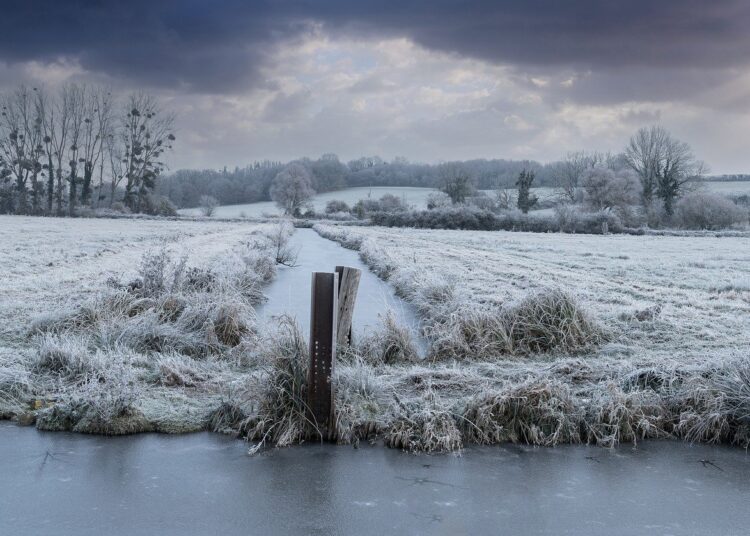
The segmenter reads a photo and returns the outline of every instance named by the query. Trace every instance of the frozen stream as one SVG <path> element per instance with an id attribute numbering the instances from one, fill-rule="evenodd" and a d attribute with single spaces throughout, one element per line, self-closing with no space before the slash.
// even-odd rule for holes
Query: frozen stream
<path id="1" fill-rule="evenodd" d="M 216 434 L 202 433 L 178 436 L 147 434 L 115 438 L 48 432 L 0 422 L 0 534 L 69 535 L 223 534 L 456 534 L 697 535 L 745 535 L 750 525 L 750 457 L 744 449 L 665 442 L 648 442 L 611 450 L 582 446 L 539 449 L 515 446 L 468 448 L 462 456 L 415 456 L 384 448 L 312 445 L 276 450 L 254 457 L 248 456 L 246 443 Z"/>
<path id="2" fill-rule="evenodd" d="M 296 267 L 280 267 L 276 278 L 263 292 L 269 299 L 257 308 L 259 318 L 261 322 L 270 322 L 274 317 L 285 313 L 290 314 L 296 318 L 306 338 L 309 333 L 311 286 L 311 272 L 332 272 L 338 264 L 360 269 L 362 273 L 355 308 L 353 322 L 354 337 L 361 336 L 368 327 L 375 327 L 380 322 L 380 317 L 388 311 L 392 311 L 398 323 L 411 328 L 416 337 L 418 321 L 414 308 L 395 295 L 393 288 L 370 271 L 368 267 L 360 260 L 358 252 L 344 248 L 335 242 L 321 237 L 313 229 L 297 229 L 289 242 L 292 247 L 300 251 Z"/>

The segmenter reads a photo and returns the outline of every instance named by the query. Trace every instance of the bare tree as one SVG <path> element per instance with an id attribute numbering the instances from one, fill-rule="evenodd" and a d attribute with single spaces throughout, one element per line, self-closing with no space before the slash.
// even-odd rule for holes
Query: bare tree
<path id="1" fill-rule="evenodd" d="M 172 142 L 176 139 L 173 132 L 174 122 L 174 115 L 161 112 L 153 96 L 141 93 L 129 96 L 122 131 L 124 147 L 124 172 L 126 180 L 124 203 L 131 209 L 139 211 L 144 203 L 147 195 L 154 187 L 157 178 L 166 166 L 159 159 L 165 151 L 172 148 Z"/>
<path id="2" fill-rule="evenodd" d="M 96 89 L 84 88 L 83 93 L 83 100 L 84 114 L 81 145 L 83 169 L 83 175 L 81 183 L 81 204 L 86 205 L 91 203 L 93 177 L 97 165 L 104 162 L 102 155 L 104 144 L 104 139 L 109 127 L 111 105 L 109 92 L 101 88 Z M 100 177 L 100 183 L 104 179 Z"/>
<path id="3" fill-rule="evenodd" d="M 464 203 L 469 196 L 474 192 L 474 186 L 470 176 L 462 167 L 456 164 L 448 163 L 440 166 L 439 172 L 441 180 L 441 191 L 449 196 L 453 204 L 457 204 Z"/>
<path id="4" fill-rule="evenodd" d="M 297 266 L 297 261 L 299 254 L 299 248 L 295 248 L 290 245 L 289 241 L 294 231 L 292 224 L 287 221 L 281 221 L 271 233 L 270 236 L 271 243 L 274 250 L 275 262 L 288 267 L 293 267 Z"/>
<path id="5" fill-rule="evenodd" d="M 673 137 L 667 130 L 660 126 L 652 126 L 648 128 L 641 128 L 630 140 L 625 152 L 626 163 L 638 174 L 642 187 L 642 203 L 649 207 L 655 195 L 662 200 L 665 211 L 669 217 L 673 214 L 675 201 L 681 194 L 686 183 L 706 173 L 705 164 L 695 158 L 689 145 Z"/>
<path id="6" fill-rule="evenodd" d="M 24 87 L 20 88 L 4 98 L 2 102 L 2 111 L 0 117 L 0 154 L 14 180 L 17 200 L 15 212 L 22 214 L 28 213 L 28 204 L 27 189 L 29 174 L 34 168 L 32 156 L 34 151 L 30 134 L 31 127 L 30 120 L 33 108 L 32 98 L 28 89 Z"/>
<path id="7" fill-rule="evenodd" d="M 46 188 L 46 212 L 49 216 L 53 213 L 54 191 L 55 184 L 53 140 L 55 113 L 54 106 L 50 105 L 48 94 L 44 91 L 40 89 L 37 93 L 36 105 L 37 109 L 37 115 L 42 119 L 42 131 L 43 153 L 46 158 L 46 162 L 42 166 L 47 179 Z"/>
<path id="8" fill-rule="evenodd" d="M 207 195 L 203 195 L 200 199 L 200 210 L 202 215 L 206 217 L 210 217 L 214 215 L 216 209 L 219 205 L 218 201 L 215 197 Z"/>
<path id="9" fill-rule="evenodd" d="M 125 177 L 125 165 L 126 161 L 123 148 L 114 132 L 110 132 L 105 138 L 105 142 L 107 158 L 109 164 L 110 180 L 109 207 L 112 207 L 115 200 L 117 189 Z"/>
<path id="10" fill-rule="evenodd" d="M 105 157 L 109 149 L 108 139 L 114 138 L 113 117 L 113 104 L 111 91 L 109 89 L 101 88 L 96 92 L 97 98 L 97 105 L 96 114 L 98 125 L 98 133 L 99 137 L 98 152 L 97 158 L 99 162 L 99 178 L 95 202 L 95 206 L 98 206 L 101 200 L 105 197 L 102 192 L 104 183 Z"/>
<path id="11" fill-rule="evenodd" d="M 64 102 L 68 109 L 69 119 L 69 132 L 67 152 L 69 169 L 68 182 L 68 216 L 75 216 L 78 192 L 77 187 L 81 181 L 78 175 L 78 166 L 80 157 L 85 115 L 85 88 L 73 84 L 64 89 L 68 94 Z"/>
<path id="12" fill-rule="evenodd" d="M 577 199 L 577 193 L 580 188 L 580 181 L 585 171 L 602 165 L 608 158 L 608 156 L 598 152 L 577 151 L 575 152 L 570 152 L 566 155 L 565 159 L 558 163 L 556 171 L 558 183 L 562 191 L 563 197 L 570 202 L 575 202 Z"/>
<path id="13" fill-rule="evenodd" d="M 315 194 L 311 184 L 311 177 L 309 171 L 303 166 L 297 163 L 292 163 L 287 166 L 280 172 L 276 175 L 270 188 L 270 192 L 271 199 L 275 201 L 278 206 L 283 209 L 285 214 L 297 217 L 300 215 L 302 207 L 306 205 Z"/>
<path id="14" fill-rule="evenodd" d="M 49 170 L 50 177 L 54 174 L 56 182 L 55 199 L 57 216 L 63 215 L 63 202 L 65 190 L 65 182 L 63 176 L 63 164 L 67 151 L 67 147 L 71 124 L 73 91 L 71 86 L 65 86 L 61 89 L 59 97 L 54 104 L 50 106 L 49 123 L 49 134 L 50 138 L 49 149 L 53 158 L 54 169 Z"/>
<path id="15" fill-rule="evenodd" d="M 29 170 L 31 181 L 31 188 L 32 198 L 31 209 L 33 214 L 39 214 L 43 211 L 40 205 L 40 200 L 42 196 L 42 187 L 39 178 L 43 170 L 42 158 L 44 154 L 43 137 L 43 110 L 38 107 L 38 98 L 34 98 L 34 102 L 33 107 L 29 110 L 27 135 L 29 138 L 29 144 L 30 153 L 28 159 Z M 38 94 L 38 88 L 34 87 L 33 92 Z"/>

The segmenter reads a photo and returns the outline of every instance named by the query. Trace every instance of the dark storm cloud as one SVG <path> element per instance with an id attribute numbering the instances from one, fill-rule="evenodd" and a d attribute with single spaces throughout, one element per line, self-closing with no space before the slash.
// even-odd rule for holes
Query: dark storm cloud
<path id="1" fill-rule="evenodd" d="M 0 20 L 0 59 L 10 63 L 31 60 L 50 61 L 60 57 L 76 58 L 85 69 L 156 86 L 176 86 L 198 91 L 219 92 L 265 84 L 260 70 L 277 44 L 306 36 L 319 24 L 330 34 L 372 38 L 405 36 L 428 48 L 499 63 L 521 66 L 590 69 L 688 67 L 699 70 L 746 65 L 750 56 L 750 3 L 745 0 L 643 0 L 623 1 L 589 0 L 447 1 L 412 2 L 389 0 L 375 2 L 271 0 L 264 2 L 243 2 L 238 0 L 196 1 L 114 1 L 6 0 Z"/>

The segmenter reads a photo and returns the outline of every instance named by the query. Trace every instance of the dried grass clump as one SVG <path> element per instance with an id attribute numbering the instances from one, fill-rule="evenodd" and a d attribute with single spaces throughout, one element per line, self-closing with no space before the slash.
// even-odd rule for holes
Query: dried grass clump
<path id="1" fill-rule="evenodd" d="M 146 363 L 148 370 L 143 377 L 147 382 L 168 387 L 185 387 L 192 388 L 200 386 L 208 382 L 216 367 L 209 367 L 205 362 L 197 361 L 179 354 L 158 354 L 150 357 Z"/>
<path id="2" fill-rule="evenodd" d="M 135 405 L 140 396 L 140 389 L 130 369 L 123 366 L 113 366 L 93 377 L 71 392 L 63 394 L 63 398 L 53 407 L 42 410 L 37 414 L 36 427 L 43 430 L 66 431 L 107 435 L 123 435 L 154 430 L 153 426 Z"/>
<path id="3" fill-rule="evenodd" d="M 391 364 L 413 362 L 420 358 L 411 332 L 408 328 L 398 325 L 393 314 L 389 311 L 385 316 L 381 317 L 381 323 L 379 328 L 363 338 L 354 352 L 364 357 L 366 361 L 372 364 Z M 342 358 L 346 359 L 347 354 L 343 353 Z"/>
<path id="4" fill-rule="evenodd" d="M 587 438 L 589 442 L 606 447 L 613 447 L 623 442 L 631 442 L 635 443 L 639 440 L 668 437 L 672 416 L 662 396 L 652 390 L 625 392 L 614 384 L 609 384 L 605 387 L 597 389 L 587 406 L 585 419 Z"/>
<path id="5" fill-rule="evenodd" d="M 32 367 L 36 372 L 49 373 L 72 380 L 77 380 L 102 368 L 101 357 L 89 351 L 87 340 L 79 336 L 71 335 L 64 335 L 46 334 L 38 337 L 37 344 L 37 355 Z"/>
<path id="6" fill-rule="evenodd" d="M 210 413 L 208 420 L 208 429 L 214 432 L 230 435 L 243 436 L 248 433 L 248 425 L 252 420 L 252 409 L 247 403 L 231 397 L 227 400 L 224 400 L 217 408 Z"/>
<path id="7" fill-rule="evenodd" d="M 509 441 L 537 445 L 552 446 L 562 443 L 580 443 L 581 416 L 572 393 L 567 385 L 558 382 L 541 380 L 526 383 L 500 391 L 482 394 L 469 401 L 463 414 L 463 428 L 467 441 L 483 444 L 494 444 Z"/>
<path id="8" fill-rule="evenodd" d="M 307 344 L 293 318 L 283 315 L 279 320 L 277 331 L 271 335 L 263 356 L 265 372 L 262 376 L 262 391 L 257 415 L 248 428 L 248 439 L 259 441 L 257 449 L 270 442 L 278 446 L 286 446 L 304 441 L 316 432 L 316 424 L 309 421 L 306 401 L 308 356 Z"/>
<path id="9" fill-rule="evenodd" d="M 420 399 L 406 402 L 396 399 L 397 404 L 393 418 L 385 433 L 384 440 L 387 446 L 413 452 L 446 452 L 461 451 L 463 444 L 462 435 L 456 423 L 456 414 L 450 410 L 447 404 L 440 399 L 432 389 L 427 389 Z"/>
<path id="10" fill-rule="evenodd" d="M 431 343 L 431 356 L 432 360 L 455 359 L 491 359 L 503 355 L 512 354 L 514 349 L 508 327 L 505 322 L 505 318 L 498 311 L 476 310 L 462 310 L 454 311 L 443 319 L 427 325 L 425 332 Z"/>
<path id="11" fill-rule="evenodd" d="M 750 359 L 746 358 L 725 363 L 718 369 L 699 372 L 685 381 L 682 387 L 672 399 L 672 410 L 677 416 L 675 430 L 676 434 L 689 440 L 713 443 L 728 443 L 750 448 Z"/>
<path id="12" fill-rule="evenodd" d="M 218 290 L 214 293 L 198 292 L 182 294 L 167 294 L 156 297 L 143 297 L 137 292 L 120 289 L 106 291 L 78 308 L 55 316 L 49 316 L 35 323 L 33 327 L 33 333 L 57 334 L 87 339 L 89 347 L 107 350 L 119 346 L 145 353 L 180 353 L 196 357 L 223 354 L 253 335 L 255 328 L 255 312 L 249 302 L 232 293 Z"/>
<path id="13" fill-rule="evenodd" d="M 551 289 L 530 296 L 519 303 L 504 310 L 505 323 L 508 328 L 513 347 L 513 353 L 528 353 L 557 351 L 564 352 L 571 352 L 602 342 L 604 335 L 603 329 L 590 318 L 572 295 L 559 289 Z"/>
<path id="14" fill-rule="evenodd" d="M 382 379 L 378 376 L 378 371 L 361 356 L 353 356 L 349 362 L 337 362 L 334 372 L 336 407 L 335 438 L 337 442 L 345 444 L 358 444 L 360 440 L 372 439 L 382 431 L 385 425 L 385 416 L 387 404 Z"/>
<path id="15" fill-rule="evenodd" d="M 505 355 L 526 355 L 535 353 L 566 352 L 576 352 L 604 341 L 606 337 L 603 329 L 587 315 L 575 299 L 566 292 L 554 289 L 532 295 L 514 305 L 498 308 L 481 309 L 460 307 L 428 324 L 425 331 L 432 344 L 432 359 L 490 359 Z"/>
<path id="16" fill-rule="evenodd" d="M 0 419 L 6 419 L 11 418 L 24 412 L 28 406 L 27 402 L 31 395 L 34 385 L 31 376 L 27 367 L 20 356 L 15 352 L 11 354 L 7 355 L 0 353 Z"/>
<path id="17" fill-rule="evenodd" d="M 215 332 L 218 339 L 223 345 L 231 347 L 239 345 L 243 338 L 251 332 L 253 326 L 249 320 L 250 316 L 249 311 L 245 310 L 241 304 L 233 303 L 235 304 L 223 304 L 219 306 L 215 314 L 214 327 Z"/>

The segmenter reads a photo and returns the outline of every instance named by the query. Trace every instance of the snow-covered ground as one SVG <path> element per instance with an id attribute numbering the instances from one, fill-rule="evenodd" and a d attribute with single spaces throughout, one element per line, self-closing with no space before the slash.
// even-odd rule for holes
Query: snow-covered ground
<path id="1" fill-rule="evenodd" d="M 750 181 L 707 181 L 698 186 L 713 192 L 724 195 L 729 196 L 750 195 Z"/>
<path id="2" fill-rule="evenodd" d="M 327 202 L 333 200 L 342 200 L 351 206 L 363 199 L 378 199 L 386 194 L 392 194 L 404 200 L 407 204 L 419 209 L 424 209 L 427 205 L 427 199 L 430 194 L 439 191 L 432 188 L 410 187 L 357 187 L 332 192 L 328 192 L 316 195 L 311 203 L 316 212 L 324 212 Z M 255 203 L 236 205 L 227 205 L 216 208 L 215 217 L 227 218 L 250 217 L 261 217 L 267 215 L 277 215 L 281 212 L 274 202 L 267 201 Z M 553 188 L 534 188 L 533 193 L 543 200 L 556 194 Z M 193 216 L 200 216 L 200 208 L 180 209 L 180 215 Z M 492 196 L 493 191 L 485 191 Z"/>
<path id="3" fill-rule="evenodd" d="M 118 275 L 126 278 L 134 273 L 144 253 L 166 246 L 177 255 L 188 254 L 190 264 L 198 264 L 242 241 L 257 225 L 240 222 L 226 223 L 153 220 L 103 219 L 67 219 L 9 216 L 0 216 L 0 330 L 0 346 L 15 338 L 36 314 L 52 311 L 64 305 L 81 301 L 100 290 L 108 277 Z"/>
<path id="4" fill-rule="evenodd" d="M 406 203 L 421 208 L 425 208 L 429 194 L 438 191 L 431 188 L 409 187 L 357 187 L 331 192 L 322 193 L 315 196 L 312 202 L 313 208 L 319 212 L 324 212 L 326 204 L 332 200 L 342 200 L 351 206 L 361 199 L 378 199 L 388 193 L 392 194 L 404 199 Z M 269 201 L 247 204 L 219 206 L 215 212 L 216 217 L 232 218 L 239 217 L 261 217 L 265 215 L 279 215 L 280 211 L 275 203 Z M 191 208 L 178 211 L 182 215 L 200 215 L 200 208 Z"/>
<path id="5" fill-rule="evenodd" d="M 313 208 L 318 212 L 323 212 L 328 201 L 335 200 L 341 200 L 352 206 L 359 200 L 368 198 L 377 199 L 387 193 L 395 195 L 405 200 L 407 204 L 419 209 L 426 208 L 428 195 L 439 190 L 431 188 L 386 186 L 384 187 L 357 187 L 316 195 L 312 202 Z M 228 218 L 275 216 L 280 214 L 279 208 L 271 201 L 256 203 L 220 206 L 216 209 L 215 217 Z M 700 187 L 725 195 L 741 195 L 750 193 L 750 182 L 709 181 L 701 184 Z M 532 193 L 542 201 L 553 199 L 559 195 L 559 191 L 551 187 L 532 188 Z M 191 216 L 201 216 L 200 208 L 188 208 L 179 210 L 180 215 Z M 540 214 L 551 213 L 551 208 L 531 212 Z M 493 195 L 495 191 L 485 190 L 488 195 Z M 510 193 L 514 195 L 515 191 L 510 189 Z"/>
<path id="6" fill-rule="evenodd" d="M 483 232 L 320 226 L 355 244 L 361 240 L 361 254 L 400 284 L 418 286 L 430 278 L 451 282 L 464 303 L 496 305 L 519 300 L 543 288 L 561 288 L 579 297 L 587 309 L 617 336 L 598 352 L 633 358 L 642 363 L 655 363 L 665 359 L 692 362 L 735 355 L 750 348 L 750 237 L 686 237 Z M 643 311 L 658 311 L 653 320 L 639 321 L 633 317 Z"/>

